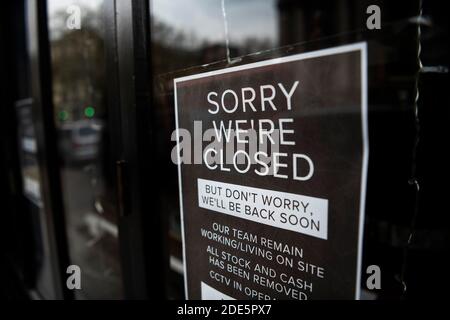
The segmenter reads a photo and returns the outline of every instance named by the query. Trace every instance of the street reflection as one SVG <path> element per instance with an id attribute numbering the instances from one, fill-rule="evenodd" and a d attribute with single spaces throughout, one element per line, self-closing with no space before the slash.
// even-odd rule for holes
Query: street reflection
<path id="1" fill-rule="evenodd" d="M 115 299 L 123 297 L 118 242 L 118 232 L 110 169 L 108 159 L 108 131 L 105 124 L 107 119 L 105 84 L 103 9 L 103 1 L 60 1 L 53 0 L 48 2 L 49 25 L 51 45 L 54 117 L 58 133 L 58 144 L 69 250 L 71 263 L 80 266 L 82 274 L 82 289 L 75 292 L 78 299 Z M 81 15 L 81 29 L 69 29 L 65 23 L 70 13 L 65 10 L 72 5 L 79 6 Z"/>

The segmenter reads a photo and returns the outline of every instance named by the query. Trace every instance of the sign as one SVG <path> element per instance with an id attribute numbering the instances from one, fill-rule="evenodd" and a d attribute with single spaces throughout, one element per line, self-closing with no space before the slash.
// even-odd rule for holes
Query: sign
<path id="1" fill-rule="evenodd" d="M 178 78 L 174 80 L 177 135 L 177 152 L 186 295 L 188 299 L 352 299 L 359 297 L 362 240 L 368 152 L 367 121 L 367 63 L 365 42 L 300 54 Z"/>

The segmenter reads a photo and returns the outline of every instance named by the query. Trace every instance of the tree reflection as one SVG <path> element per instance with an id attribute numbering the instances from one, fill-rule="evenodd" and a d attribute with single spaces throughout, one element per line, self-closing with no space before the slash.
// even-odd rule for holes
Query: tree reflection
<path id="1" fill-rule="evenodd" d="M 53 100 L 55 111 L 55 117 L 57 125 L 70 121 L 78 121 L 86 118 L 85 109 L 90 106 L 95 109 L 95 113 L 100 119 L 104 113 L 105 80 L 104 41 L 102 37 L 102 23 L 99 18 L 99 14 L 88 7 L 82 7 L 82 26 L 80 30 L 70 30 L 64 25 L 68 15 L 64 10 L 56 11 L 50 18 L 50 22 L 52 38 L 51 45 L 53 91 Z"/>

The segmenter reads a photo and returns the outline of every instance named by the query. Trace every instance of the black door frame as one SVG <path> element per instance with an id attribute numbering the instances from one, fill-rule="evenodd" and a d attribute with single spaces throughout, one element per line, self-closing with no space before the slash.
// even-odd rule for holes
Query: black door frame
<path id="1" fill-rule="evenodd" d="M 50 257 L 53 272 L 54 292 L 54 299 L 73 299 L 73 294 L 66 286 L 66 269 L 70 263 L 67 247 L 64 210 L 58 161 L 58 153 L 53 108 L 51 86 L 51 65 L 47 18 L 47 0 L 27 0 L 28 51 L 31 71 L 31 89 L 33 104 L 33 116 L 36 134 L 38 159 L 40 167 L 42 197 L 45 214 L 45 222 L 49 240 Z"/>
<path id="2" fill-rule="evenodd" d="M 166 299 L 167 274 L 169 263 L 168 253 L 166 249 L 166 228 L 163 220 L 164 216 L 158 206 L 157 180 L 152 172 L 158 171 L 151 151 L 156 149 L 153 137 L 152 94 L 150 23 L 150 5 L 149 0 L 139 0 L 127 1 L 115 0 L 116 25 L 120 103 L 121 135 L 122 147 L 121 158 L 117 160 L 118 194 L 120 217 L 119 232 L 121 236 L 121 248 L 126 294 L 126 298 L 137 299 Z"/>

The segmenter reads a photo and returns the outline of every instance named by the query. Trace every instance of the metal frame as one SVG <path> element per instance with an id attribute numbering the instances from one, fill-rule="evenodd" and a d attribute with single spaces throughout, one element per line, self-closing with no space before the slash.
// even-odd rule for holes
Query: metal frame
<path id="1" fill-rule="evenodd" d="M 54 282 L 54 294 L 56 299 L 72 299 L 74 294 L 66 288 L 65 270 L 69 264 L 65 226 L 64 208 L 60 180 L 56 134 L 51 90 L 51 70 L 47 20 L 47 2 L 43 0 L 28 0 L 27 4 L 28 14 L 27 18 L 28 26 L 28 45 L 31 73 L 31 90 L 34 103 L 33 116 L 35 124 L 39 163 L 42 180 L 42 194 L 46 219 L 45 223 L 48 231 L 49 245 Z"/>
<path id="2" fill-rule="evenodd" d="M 152 171 L 157 170 L 155 162 L 152 158 L 153 142 L 152 126 L 151 91 L 152 86 L 150 64 L 150 15 L 149 0 L 137 0 L 135 1 L 115 1 L 118 63 L 119 77 L 121 132 L 122 145 L 121 156 L 117 163 L 119 207 L 121 211 L 119 228 L 126 298 L 135 299 L 149 298 L 154 299 L 161 299 L 166 297 L 167 272 L 169 261 L 164 239 L 165 231 L 162 214 L 158 207 L 157 180 L 153 179 Z"/>

